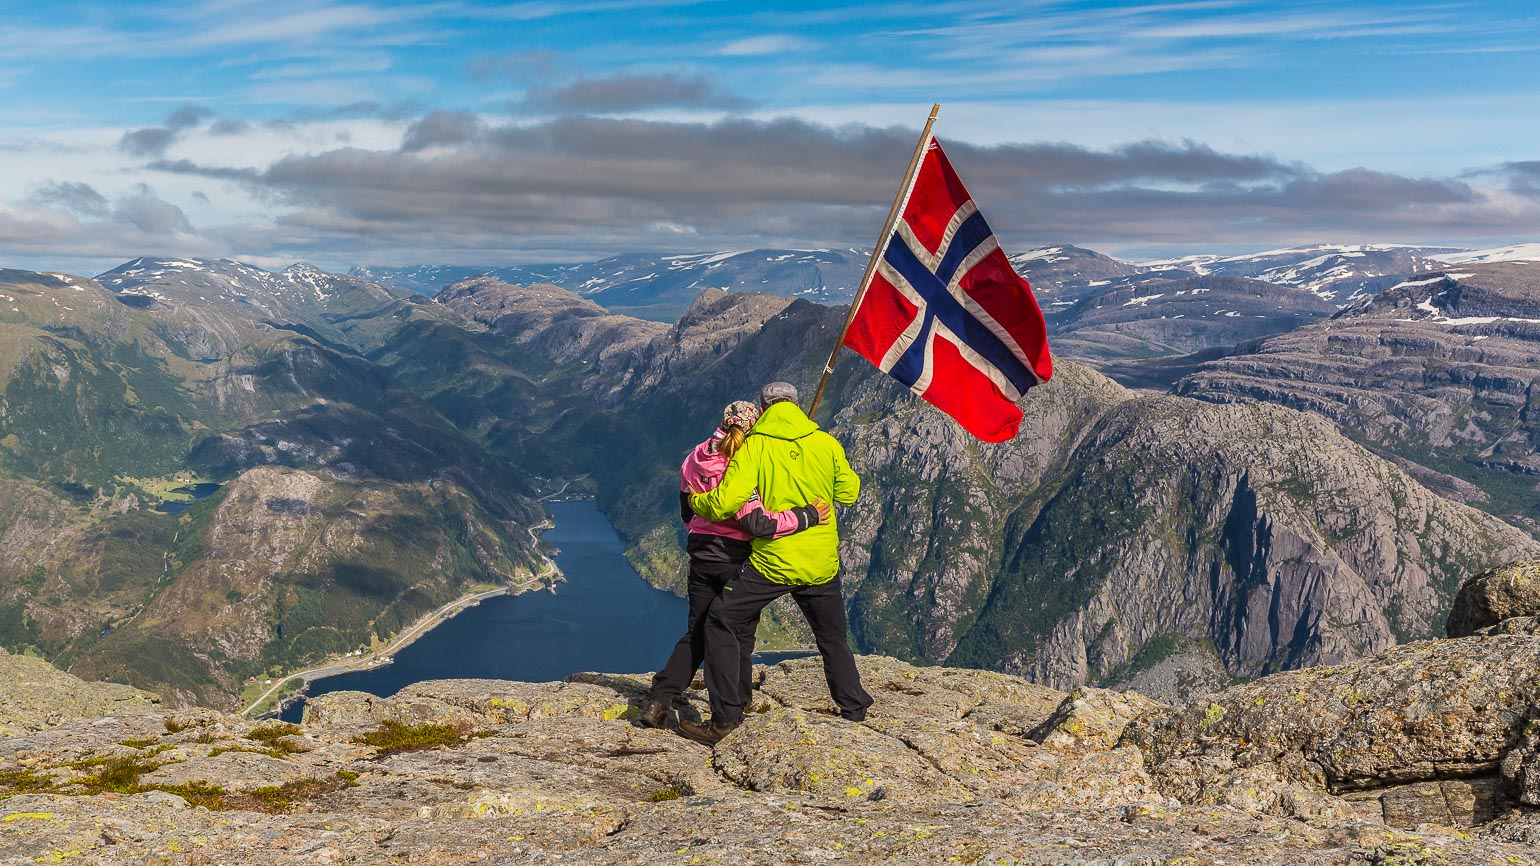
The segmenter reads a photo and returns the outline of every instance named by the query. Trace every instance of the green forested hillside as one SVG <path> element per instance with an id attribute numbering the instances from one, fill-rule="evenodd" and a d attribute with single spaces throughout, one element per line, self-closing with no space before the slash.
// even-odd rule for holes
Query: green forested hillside
<path id="1" fill-rule="evenodd" d="M 156 689 L 182 702 L 222 703 L 239 690 L 243 677 L 294 666 L 386 636 L 474 584 L 528 577 L 540 570 L 526 528 L 542 519 L 526 472 L 496 456 L 367 356 L 369 330 L 346 320 L 400 307 L 394 292 L 304 269 L 277 276 L 220 263 L 156 271 L 153 260 L 138 260 L 139 281 L 120 273 L 115 293 L 88 279 L 9 271 L 0 276 L 0 416 L 0 541 L 0 645 L 42 654 L 64 665 Z M 195 480 L 220 484 L 219 492 L 174 516 L 154 507 Z"/>

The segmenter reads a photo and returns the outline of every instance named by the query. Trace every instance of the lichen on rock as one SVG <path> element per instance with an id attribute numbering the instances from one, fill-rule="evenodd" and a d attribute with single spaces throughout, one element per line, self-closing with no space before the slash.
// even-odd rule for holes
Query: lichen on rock
<path id="1" fill-rule="evenodd" d="M 300 863 L 523 864 L 997 863 L 1112 864 L 1235 862 L 1266 866 L 1318 863 L 1521 863 L 1540 834 L 1534 800 L 1537 733 L 1532 694 L 1519 683 L 1540 652 L 1540 639 L 1512 636 L 1412 645 L 1349 670 L 1321 669 L 1221 693 L 1187 708 L 1167 708 L 1134 694 L 1085 688 L 1070 696 L 998 673 L 917 667 L 877 656 L 857 659 L 876 702 L 861 724 L 836 716 L 816 658 L 759 668 L 748 719 L 713 750 L 628 718 L 645 695 L 643 675 L 575 674 L 568 682 L 438 681 L 417 684 L 389 697 L 337 692 L 314 700 L 300 727 L 254 722 L 215 711 L 117 704 L 114 715 L 72 720 L 0 739 L 0 862 L 275 866 Z M 1383 737 L 1353 751 L 1385 713 L 1400 714 L 1402 746 Z M 1434 705 L 1466 726 L 1469 736 L 1431 757 L 1451 728 L 1421 708 Z M 1517 809 L 1473 833 L 1432 825 L 1472 823 L 1511 803 Z M 58 672 L 53 687 L 83 695 L 97 688 Z M 1486 777 L 1439 778 L 1449 767 L 1477 767 Z M 1331 788 L 1371 772 L 1382 787 Z M 1513 706 L 1531 714 L 1505 728 Z M 1386 825 L 1423 822 L 1411 833 Z"/>

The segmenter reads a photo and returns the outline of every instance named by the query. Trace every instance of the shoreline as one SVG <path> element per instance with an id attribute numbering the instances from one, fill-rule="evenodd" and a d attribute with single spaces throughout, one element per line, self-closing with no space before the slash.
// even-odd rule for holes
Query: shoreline
<path id="1" fill-rule="evenodd" d="M 550 580 L 546 587 L 554 589 L 556 582 L 564 579 L 552 555 L 543 551 L 538 533 L 554 528 L 555 524 L 550 518 L 526 528 L 531 537 L 532 548 L 545 559 L 545 567 L 539 574 L 519 582 L 461 596 L 420 617 L 404 630 L 389 639 L 379 648 L 362 656 L 337 658 L 275 680 L 262 694 L 237 714 L 250 718 L 275 718 L 309 697 L 311 684 L 322 679 L 382 667 L 394 662 L 393 656 L 467 609 L 479 605 L 481 601 L 501 595 L 519 595 L 530 589 L 539 589 L 541 583 Z M 818 654 L 813 646 L 787 646 L 762 649 L 754 653 L 756 664 L 773 665 L 788 659 Z M 575 496 L 570 499 L 558 499 L 570 485 L 570 481 L 555 492 L 537 501 L 593 501 L 591 497 Z M 638 572 L 638 577 L 644 585 L 659 591 L 669 591 L 651 583 Z M 300 684 L 291 692 L 278 696 L 286 686 L 292 687 L 297 679 Z"/>
<path id="2" fill-rule="evenodd" d="M 547 565 L 542 572 L 521 582 L 462 596 L 425 614 L 405 629 L 390 638 L 380 648 L 362 656 L 351 658 L 346 657 L 276 679 L 270 687 L 250 704 L 238 711 L 238 715 L 249 718 L 287 684 L 298 678 L 302 681 L 299 689 L 262 710 L 254 718 L 262 718 L 279 714 L 307 695 L 309 685 L 320 679 L 387 665 L 393 662 L 394 654 L 410 646 L 429 632 L 486 599 L 502 595 L 517 595 L 549 578 L 560 578 L 560 571 L 551 555 L 540 552 Z M 552 529 L 555 523 L 548 519 L 527 528 L 537 552 L 540 543 L 536 533 Z"/>

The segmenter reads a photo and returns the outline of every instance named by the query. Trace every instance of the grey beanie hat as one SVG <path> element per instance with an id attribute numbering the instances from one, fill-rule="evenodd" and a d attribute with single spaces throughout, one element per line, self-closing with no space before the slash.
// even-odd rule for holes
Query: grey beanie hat
<path id="1" fill-rule="evenodd" d="M 762 407 L 767 407 L 777 402 L 788 401 L 796 404 L 798 398 L 798 392 L 795 386 L 782 380 L 764 385 L 760 393 L 760 403 Z"/>

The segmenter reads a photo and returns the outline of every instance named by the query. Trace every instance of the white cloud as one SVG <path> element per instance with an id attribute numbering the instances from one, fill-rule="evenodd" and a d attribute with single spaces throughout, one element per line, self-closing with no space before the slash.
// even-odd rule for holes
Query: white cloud
<path id="1" fill-rule="evenodd" d="M 785 34 L 769 34 L 742 38 L 729 42 L 717 49 L 715 53 L 722 56 L 760 56 L 781 54 L 804 50 L 812 45 L 809 41 L 801 37 Z"/>

